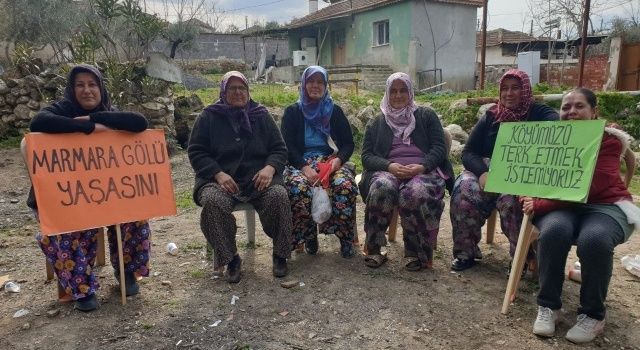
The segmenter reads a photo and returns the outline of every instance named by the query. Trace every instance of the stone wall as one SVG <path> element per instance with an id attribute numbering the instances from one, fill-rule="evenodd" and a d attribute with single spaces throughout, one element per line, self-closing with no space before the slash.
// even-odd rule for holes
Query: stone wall
<path id="1" fill-rule="evenodd" d="M 51 69 L 41 73 L 20 77 L 13 72 L 11 78 L 0 77 L 0 141 L 8 137 L 21 135 L 27 132 L 31 120 L 39 110 L 62 98 L 67 79 L 63 75 Z M 173 95 L 171 84 L 157 80 L 156 84 L 147 84 L 139 89 L 132 86 L 132 89 L 143 91 L 143 93 L 137 93 L 135 97 L 125 98 L 120 97 L 121 103 L 116 105 L 120 110 L 140 112 L 149 120 L 150 127 L 164 130 L 170 150 L 176 147 L 175 132 Z"/>
<path id="2" fill-rule="evenodd" d="M 59 87 L 64 85 L 64 79 L 55 74 L 47 72 L 36 75 L 30 75 L 23 77 L 0 79 L 0 140 L 10 135 L 24 134 L 28 129 L 30 121 L 39 110 L 49 104 L 48 100 L 54 100 L 61 97 L 63 90 Z"/>

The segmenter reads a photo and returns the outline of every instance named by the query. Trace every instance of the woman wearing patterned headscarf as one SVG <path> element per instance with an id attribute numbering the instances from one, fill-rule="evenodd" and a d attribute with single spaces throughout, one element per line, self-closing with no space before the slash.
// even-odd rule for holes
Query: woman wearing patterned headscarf
<path id="1" fill-rule="evenodd" d="M 214 249 L 214 267 L 216 271 L 226 266 L 226 278 L 229 283 L 238 283 L 241 277 L 241 259 L 237 252 L 235 219 L 232 212 L 235 205 L 241 203 L 251 203 L 259 215 L 264 231 L 273 241 L 273 276 L 284 277 L 288 272 L 286 259 L 290 257 L 292 243 L 290 207 L 279 205 L 288 200 L 287 193 L 283 185 L 282 173 L 287 157 L 286 147 L 275 123 L 264 106 L 250 99 L 248 82 L 240 72 L 232 71 L 225 74 L 221 82 L 219 101 L 205 108 L 196 121 L 190 137 L 188 155 L 195 174 L 194 201 L 202 207 L 201 228 L 208 242 Z"/>
<path id="2" fill-rule="evenodd" d="M 478 244 L 481 238 L 481 227 L 496 207 L 499 211 L 502 230 L 510 242 L 510 256 L 514 254 L 523 216 L 521 206 L 516 196 L 483 192 L 487 177 L 490 158 L 492 154 L 500 124 L 504 122 L 525 121 L 550 121 L 558 119 L 558 113 L 548 106 L 534 102 L 529 77 L 525 72 L 514 69 L 510 69 L 502 77 L 499 83 L 500 91 L 498 104 L 489 109 L 473 128 L 462 154 L 462 161 L 465 169 L 456 180 L 451 198 L 450 213 L 454 245 L 453 250 L 454 259 L 451 266 L 451 270 L 460 271 L 465 270 L 475 265 L 477 260 L 482 257 Z M 534 257 L 530 252 L 529 260 Z"/>
<path id="3" fill-rule="evenodd" d="M 381 251 L 381 247 L 386 245 L 385 231 L 388 227 L 395 209 L 399 208 L 404 235 L 405 257 L 410 258 L 405 266 L 408 271 L 417 271 L 431 267 L 441 216 L 444 206 L 443 200 L 446 180 L 453 180 L 453 170 L 447 156 L 446 143 L 443 129 L 435 112 L 429 108 L 419 107 L 415 104 L 412 82 L 406 73 L 394 73 L 387 79 L 385 93 L 380 105 L 381 113 L 367 125 L 363 143 L 362 160 L 364 171 L 362 180 L 359 184 L 360 192 L 366 205 L 365 214 L 366 249 L 368 254 L 365 258 L 365 264 L 370 267 L 380 267 L 386 260 L 386 256 Z"/>
<path id="4" fill-rule="evenodd" d="M 147 119 L 139 113 L 118 111 L 112 106 L 100 71 L 94 66 L 82 64 L 73 67 L 69 73 L 63 99 L 41 110 L 31 121 L 30 131 L 59 134 L 77 132 L 88 134 L 112 129 L 134 132 L 144 131 L 147 127 Z M 53 266 L 58 279 L 59 297 L 61 301 L 75 300 L 75 308 L 81 311 L 92 311 L 98 307 L 97 291 L 99 287 L 99 280 L 92 270 L 97 253 L 99 228 L 90 229 L 49 236 L 38 233 L 36 238 L 49 263 Z M 136 277 L 149 275 L 150 226 L 147 220 L 120 224 L 123 240 L 126 296 L 138 294 L 139 288 Z M 109 226 L 108 233 L 111 262 L 117 278 L 119 275 L 119 261 L 116 243 L 116 226 Z M 37 214 L 38 210 L 33 186 L 30 191 L 27 203 Z"/>
<path id="5" fill-rule="evenodd" d="M 312 187 L 323 184 L 327 189 L 332 205 L 332 213 L 330 218 L 320 225 L 320 232 L 327 234 L 334 234 L 340 239 L 341 255 L 347 259 L 356 253 L 353 246 L 355 217 L 355 204 L 357 193 L 354 177 L 354 170 L 344 166 L 349 159 L 354 149 L 353 137 L 349 123 L 341 108 L 334 103 L 327 89 L 328 77 L 325 69 L 318 66 L 310 66 L 303 72 L 298 101 L 285 109 L 281 127 L 281 131 L 287 146 L 289 165 L 285 170 L 285 181 L 289 194 L 293 219 L 293 231 L 298 243 L 304 243 L 307 254 L 315 255 L 318 250 L 318 242 L 316 226 L 311 216 L 311 199 Z M 320 168 L 326 166 L 327 170 L 325 178 L 320 178 Z"/>

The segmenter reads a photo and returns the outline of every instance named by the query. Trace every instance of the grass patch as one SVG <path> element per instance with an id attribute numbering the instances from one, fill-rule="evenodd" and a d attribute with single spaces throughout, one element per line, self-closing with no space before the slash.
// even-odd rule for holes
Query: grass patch
<path id="1" fill-rule="evenodd" d="M 0 141 L 0 149 L 14 149 L 19 147 L 22 139 L 24 137 L 21 135 L 16 135 L 14 136 L 10 136 Z"/>
<path id="2" fill-rule="evenodd" d="M 151 330 L 155 325 L 155 324 L 143 322 L 142 324 L 141 322 L 141 328 L 144 330 Z"/>
<path id="3" fill-rule="evenodd" d="M 193 278 L 198 278 L 196 279 L 204 278 L 206 274 L 204 270 L 203 269 L 195 268 L 190 271 L 190 276 Z"/>
<path id="4" fill-rule="evenodd" d="M 176 194 L 176 205 L 179 209 L 183 209 L 183 210 L 196 208 L 196 204 L 193 200 L 192 192 L 190 190 L 186 190 L 180 192 Z"/>
<path id="5" fill-rule="evenodd" d="M 184 249 L 187 250 L 200 250 L 204 248 L 205 248 L 205 243 L 199 242 L 190 242 L 184 246 Z"/>
<path id="6" fill-rule="evenodd" d="M 247 241 L 241 241 L 237 243 L 238 247 L 238 248 L 247 249 L 256 249 L 257 247 L 261 247 L 261 244 L 255 243 L 251 243 Z"/>

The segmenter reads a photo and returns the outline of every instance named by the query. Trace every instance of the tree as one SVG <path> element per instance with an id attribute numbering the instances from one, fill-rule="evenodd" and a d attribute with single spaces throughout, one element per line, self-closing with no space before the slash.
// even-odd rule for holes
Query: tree
<path id="1" fill-rule="evenodd" d="M 236 33 L 240 32 L 240 31 L 239 27 L 234 24 L 229 24 L 226 29 L 225 33 Z"/>
<path id="2" fill-rule="evenodd" d="M 196 19 L 196 15 L 205 11 L 205 0 L 163 0 L 164 5 L 165 19 L 169 19 L 172 15 L 176 20 L 168 25 L 167 29 L 164 36 L 169 43 L 170 51 L 170 57 L 174 59 L 178 49 L 187 50 L 194 48 L 197 44 L 196 40 L 200 32 L 200 28 L 199 23 L 206 24 Z"/>
<path id="3" fill-rule="evenodd" d="M 581 33 L 584 8 L 584 0 L 528 0 L 528 4 L 533 21 L 537 31 L 547 36 L 551 37 L 551 30 L 555 27 L 564 30 L 563 37 L 577 36 Z M 592 19 L 606 9 L 616 7 L 628 2 L 628 0 L 592 0 L 589 21 L 593 32 L 593 27 Z M 560 24 L 549 24 L 556 19 L 560 19 Z"/>
<path id="4" fill-rule="evenodd" d="M 41 49 L 48 45 L 53 49 L 56 60 L 60 62 L 65 61 L 69 58 L 66 49 L 73 34 L 80 27 L 87 15 L 87 7 L 73 0 L 0 0 L 0 25 L 0 39 L 12 44 L 21 44 Z M 5 50 L 9 50 L 10 45 L 6 45 Z"/>
<path id="5" fill-rule="evenodd" d="M 276 21 L 269 21 L 265 23 L 264 28 L 266 30 L 275 29 L 280 28 L 280 26 L 278 22 Z"/>

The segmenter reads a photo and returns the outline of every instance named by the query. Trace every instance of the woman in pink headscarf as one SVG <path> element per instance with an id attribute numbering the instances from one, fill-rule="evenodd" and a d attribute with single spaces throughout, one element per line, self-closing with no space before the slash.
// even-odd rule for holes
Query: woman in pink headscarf
<path id="1" fill-rule="evenodd" d="M 473 128 L 462 153 L 462 162 L 465 169 L 456 180 L 451 198 L 450 213 L 454 245 L 453 250 L 454 259 L 451 265 L 451 270 L 460 271 L 473 267 L 482 256 L 478 244 L 481 238 L 481 228 L 495 207 L 500 213 L 500 224 L 510 243 L 510 255 L 514 254 L 523 215 L 517 197 L 512 195 L 489 193 L 483 191 L 488 173 L 490 158 L 492 154 L 500 124 L 504 122 L 527 121 L 549 121 L 558 119 L 558 113 L 546 105 L 534 102 L 529 78 L 525 72 L 512 68 L 504 74 L 500 81 L 500 92 L 498 104 L 488 110 Z"/>
<path id="2" fill-rule="evenodd" d="M 359 184 L 361 196 L 366 204 L 365 217 L 366 246 L 368 254 L 365 259 L 365 264 L 370 267 L 380 267 L 386 260 L 386 256 L 381 251 L 381 247 L 386 245 L 385 233 L 395 209 L 399 208 L 404 235 L 405 255 L 409 260 L 405 266 L 408 271 L 417 271 L 431 267 L 440 219 L 444 206 L 443 200 L 446 180 L 453 180 L 453 170 L 447 156 L 444 132 L 436 113 L 429 108 L 417 107 L 414 101 L 413 87 L 409 76 L 404 73 L 394 73 L 387 79 L 385 94 L 380 105 L 381 113 L 368 124 L 365 132 L 362 155 L 362 161 L 364 169 L 362 180 Z"/>

